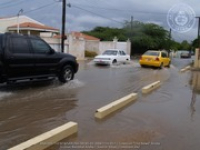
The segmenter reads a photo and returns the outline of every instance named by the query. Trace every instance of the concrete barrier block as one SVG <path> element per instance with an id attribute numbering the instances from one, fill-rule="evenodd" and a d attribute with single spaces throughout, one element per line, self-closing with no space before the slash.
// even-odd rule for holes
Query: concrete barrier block
<path id="1" fill-rule="evenodd" d="M 142 88 L 142 93 L 145 94 L 150 92 L 154 90 L 160 86 L 161 85 L 161 81 L 157 81 L 153 83 Z"/>
<path id="2" fill-rule="evenodd" d="M 101 119 L 114 112 L 119 109 L 124 107 L 125 106 L 129 103 L 137 99 L 138 94 L 137 93 L 134 93 L 130 94 L 120 99 L 110 103 L 110 104 L 107 105 L 96 110 L 95 116 L 96 118 Z"/>
<path id="3" fill-rule="evenodd" d="M 43 150 L 47 148 L 61 140 L 66 138 L 75 133 L 78 131 L 78 124 L 74 122 L 69 122 L 59 127 L 47 132 L 33 138 L 20 144 L 9 149 L 7 150 Z"/>
<path id="4" fill-rule="evenodd" d="M 190 70 L 191 67 L 189 66 L 186 67 L 180 70 L 181 73 L 186 72 L 184 71 Z"/>

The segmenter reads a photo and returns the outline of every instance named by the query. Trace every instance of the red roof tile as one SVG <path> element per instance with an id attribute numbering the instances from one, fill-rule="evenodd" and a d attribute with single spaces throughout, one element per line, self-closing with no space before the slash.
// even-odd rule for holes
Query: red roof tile
<path id="1" fill-rule="evenodd" d="M 101 40 L 97 38 L 83 33 L 79 32 L 73 32 L 75 31 L 71 32 L 71 33 L 75 38 L 79 39 L 80 38 L 84 38 L 82 39 L 88 40 L 99 41 Z M 57 35 L 55 36 L 53 37 L 55 38 L 61 38 L 61 35 Z"/>
<path id="2" fill-rule="evenodd" d="M 18 24 L 20 25 L 20 28 L 32 28 L 46 30 L 52 30 L 59 31 L 59 30 L 45 25 L 41 25 L 36 23 L 29 22 L 25 22 L 25 23 Z M 17 28 L 18 25 L 12 25 L 14 26 L 10 26 L 7 28 Z"/>
<path id="3" fill-rule="evenodd" d="M 77 32 L 73 31 L 72 34 L 74 37 L 79 38 L 84 38 L 86 40 L 92 40 L 99 41 L 101 40 L 97 38 L 83 33 L 79 32 Z"/>

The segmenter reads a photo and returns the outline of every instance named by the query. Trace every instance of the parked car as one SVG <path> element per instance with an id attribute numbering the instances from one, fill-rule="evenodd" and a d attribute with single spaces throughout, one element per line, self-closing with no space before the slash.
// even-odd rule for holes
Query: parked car
<path id="1" fill-rule="evenodd" d="M 104 64 L 109 65 L 114 64 L 118 62 L 122 62 L 122 63 L 130 61 L 130 55 L 126 54 L 123 50 L 115 49 L 109 49 L 105 51 L 100 55 L 96 56 L 93 61 L 94 61 L 95 64 Z"/>
<path id="2" fill-rule="evenodd" d="M 148 66 L 157 67 L 162 68 L 163 66 L 170 67 L 171 60 L 170 59 L 168 56 L 168 53 L 164 51 L 159 51 L 149 50 L 145 52 L 140 58 L 139 62 L 141 66 L 141 67 Z"/>
<path id="3" fill-rule="evenodd" d="M 0 83 L 6 82 L 27 79 L 33 79 L 37 78 L 38 79 L 52 77 L 57 77 L 62 82 L 66 82 L 73 79 L 75 74 L 78 70 L 78 64 L 75 57 L 71 55 L 62 53 L 55 52 L 45 41 L 40 38 L 35 36 L 22 35 L 16 34 L 7 33 L 3 34 L 0 34 Z"/>
<path id="4" fill-rule="evenodd" d="M 180 55 L 181 58 L 191 58 L 191 55 L 189 51 L 182 51 Z"/>

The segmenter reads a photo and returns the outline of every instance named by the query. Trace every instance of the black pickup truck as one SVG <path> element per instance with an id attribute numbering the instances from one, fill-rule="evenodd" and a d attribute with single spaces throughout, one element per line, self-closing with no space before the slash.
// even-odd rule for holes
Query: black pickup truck
<path id="1" fill-rule="evenodd" d="M 57 77 L 62 82 L 67 82 L 73 79 L 75 74 L 78 70 L 78 64 L 75 57 L 71 55 L 62 53 L 55 52 L 45 41 L 38 37 L 34 36 L 14 34 L 15 33 L 6 33 L 4 34 L 0 34 L 0 83 L 21 80 L 28 79 L 32 80 L 33 79 L 37 79 L 53 77 Z"/>

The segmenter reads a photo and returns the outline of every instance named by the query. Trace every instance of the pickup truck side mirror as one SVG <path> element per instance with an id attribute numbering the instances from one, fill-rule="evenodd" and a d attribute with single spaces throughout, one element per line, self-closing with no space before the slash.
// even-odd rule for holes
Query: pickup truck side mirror
<path id="1" fill-rule="evenodd" d="M 55 52 L 55 50 L 54 49 L 50 49 L 49 54 L 54 54 Z"/>

